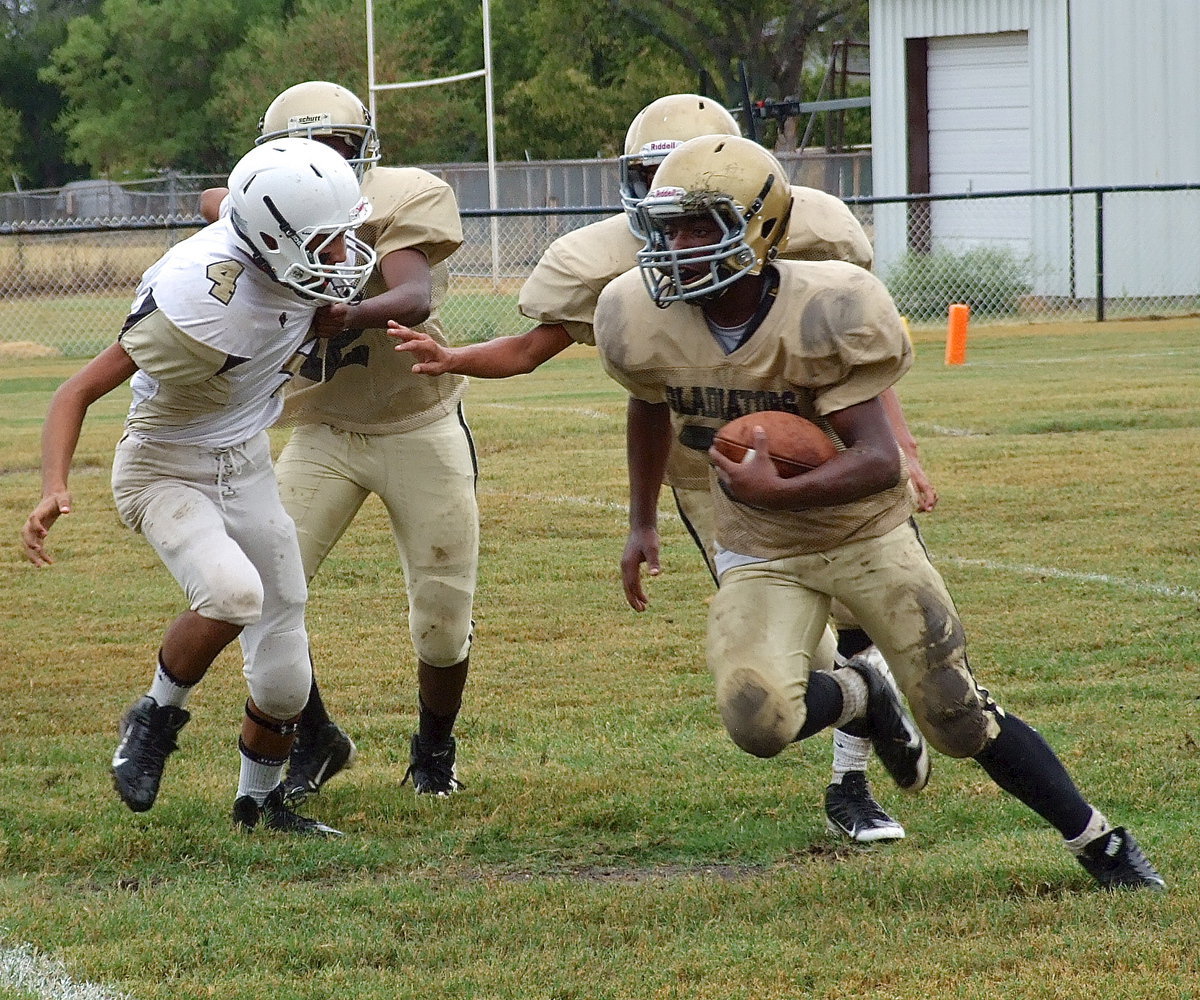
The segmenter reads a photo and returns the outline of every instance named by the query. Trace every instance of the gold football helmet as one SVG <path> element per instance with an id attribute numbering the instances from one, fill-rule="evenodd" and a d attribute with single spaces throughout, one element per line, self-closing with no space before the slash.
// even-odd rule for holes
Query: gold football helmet
<path id="1" fill-rule="evenodd" d="M 740 136 L 714 135 L 691 139 L 670 152 L 658 168 L 653 188 L 637 207 L 640 227 L 647 233 L 647 245 L 636 257 L 649 294 L 660 308 L 677 301 L 709 297 L 746 275 L 757 275 L 776 255 L 787 233 L 792 197 L 789 180 L 779 161 L 765 148 Z M 698 218 L 721 234 L 713 244 L 675 246 L 673 234 L 685 226 L 688 218 Z"/>
<path id="2" fill-rule="evenodd" d="M 739 135 L 740 129 L 734 117 L 717 102 L 709 98 L 693 94 L 675 94 L 662 97 L 643 108 L 634 119 L 627 132 L 623 155 L 619 160 L 621 201 L 635 236 L 645 239 L 645 233 L 639 230 L 635 208 L 637 202 L 649 192 L 655 170 L 669 152 L 683 142 L 704 135 L 722 134 Z"/>
<path id="3" fill-rule="evenodd" d="M 284 90 L 270 103 L 259 124 L 260 135 L 255 144 L 287 136 L 318 139 L 331 136 L 345 140 L 354 153 L 346 157 L 361 182 L 365 170 L 380 159 L 378 138 L 368 110 L 358 97 L 344 87 L 325 81 L 307 81 Z"/>

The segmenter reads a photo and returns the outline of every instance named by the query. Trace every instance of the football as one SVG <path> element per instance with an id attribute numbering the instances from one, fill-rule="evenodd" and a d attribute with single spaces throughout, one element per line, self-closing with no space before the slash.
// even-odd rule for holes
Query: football
<path id="1" fill-rule="evenodd" d="M 803 417 L 784 411 L 762 411 L 737 418 L 724 425 L 715 436 L 714 445 L 720 453 L 735 461 L 743 461 L 752 447 L 753 429 L 760 425 L 767 434 L 768 452 L 781 478 L 789 478 L 814 469 L 834 456 L 837 450 L 832 440 L 820 427 Z"/>

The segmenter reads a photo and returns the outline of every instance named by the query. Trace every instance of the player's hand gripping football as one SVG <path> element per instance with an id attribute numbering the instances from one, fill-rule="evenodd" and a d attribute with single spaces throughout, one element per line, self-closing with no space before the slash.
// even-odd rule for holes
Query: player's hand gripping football
<path id="1" fill-rule="evenodd" d="M 394 349 L 399 352 L 407 352 L 413 355 L 416 360 L 411 369 L 414 374 L 439 375 L 451 371 L 452 354 L 450 350 L 425 333 L 402 325 L 394 321 L 388 321 L 387 334 L 401 342 Z"/>
<path id="2" fill-rule="evenodd" d="M 46 550 L 44 542 L 52 526 L 60 515 L 71 513 L 72 503 L 70 492 L 64 490 L 44 496 L 27 519 L 21 531 L 24 554 L 35 566 L 50 566 L 54 561 Z"/>
<path id="3" fill-rule="evenodd" d="M 723 487 L 732 498 L 746 505 L 763 509 L 780 509 L 780 491 L 788 481 L 779 476 L 776 466 L 769 456 L 767 435 L 765 429 L 755 426 L 753 433 L 753 453 L 747 455 L 739 462 L 727 457 L 714 447 L 710 448 L 708 454 L 715 467 Z"/>

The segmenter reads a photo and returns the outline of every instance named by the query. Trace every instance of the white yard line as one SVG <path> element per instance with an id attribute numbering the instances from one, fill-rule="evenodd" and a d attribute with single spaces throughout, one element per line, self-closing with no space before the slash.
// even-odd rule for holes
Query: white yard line
<path id="1" fill-rule="evenodd" d="M 62 963 L 40 955 L 28 946 L 14 947 L 0 947 L 0 986 L 28 993 L 39 1000 L 133 1000 L 129 995 L 94 983 L 72 980 Z"/>
<path id="2" fill-rule="evenodd" d="M 935 559 L 956 565 L 1022 576 L 1046 577 L 1084 583 L 1093 583 L 1138 593 L 1149 593 L 1157 596 L 1182 598 L 1191 601 L 1200 600 L 1200 592 L 1181 586 L 1128 579 L 1107 574 L 1070 571 L 1049 567 L 1020 564 L 1012 564 L 987 560 L 963 558 L 954 556 L 940 556 Z"/>
<path id="3" fill-rule="evenodd" d="M 1153 351 L 1119 354 L 1093 353 L 1064 357 L 1044 357 L 995 361 L 968 362 L 967 367 L 984 368 L 997 368 L 1028 365 L 1049 365 L 1067 363 L 1081 363 L 1100 364 L 1106 361 L 1121 361 L 1135 359 L 1169 357 L 1196 357 L 1198 352 L 1194 350 L 1180 350 L 1171 349 L 1162 351 Z"/>
<path id="4" fill-rule="evenodd" d="M 1064 570 L 1060 568 L 949 556 L 933 555 L 933 561 L 1019 576 L 1051 578 L 1073 582 L 1097 584 L 1136 593 L 1147 593 L 1162 597 L 1200 601 L 1200 591 L 1176 585 L 1131 579 L 1107 574 Z M 628 515 L 628 505 L 594 498 L 562 495 L 530 494 L 485 490 L 480 491 L 481 495 L 503 497 L 539 504 L 562 504 L 603 510 Z M 660 510 L 660 519 L 678 521 L 678 515 L 668 510 Z"/>
<path id="5" fill-rule="evenodd" d="M 548 412 L 556 415 L 573 414 L 585 417 L 589 419 L 599 419 L 611 422 L 618 419 L 623 419 L 623 412 L 606 412 L 588 408 L 553 406 L 533 406 L 525 404 L 516 404 L 472 401 L 469 405 L 471 411 L 484 408 L 536 412 Z"/>

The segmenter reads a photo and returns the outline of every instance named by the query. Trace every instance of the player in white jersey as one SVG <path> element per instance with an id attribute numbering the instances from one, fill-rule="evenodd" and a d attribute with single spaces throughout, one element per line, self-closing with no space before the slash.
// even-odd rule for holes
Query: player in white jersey
<path id="1" fill-rule="evenodd" d="M 696 94 L 674 94 L 657 99 L 641 111 L 629 126 L 619 167 L 623 212 L 565 234 L 550 245 L 521 289 L 518 305 L 523 315 L 539 324 L 524 334 L 450 348 L 418 332 L 396 330 L 402 347 L 418 359 L 412 370 L 438 376 L 453 373 L 492 378 L 528 373 L 573 343 L 594 345 L 593 322 L 597 299 L 607 284 L 636 264 L 636 255 L 645 243 L 633 208 L 649 189 L 656 169 L 668 152 L 683 141 L 705 134 L 738 132 L 737 122 L 720 104 Z M 780 255 L 790 259 L 843 260 L 869 270 L 873 261 L 873 247 L 857 220 L 842 200 L 813 188 L 791 186 L 795 205 Z M 835 734 L 833 776 L 824 798 L 830 829 L 862 842 L 903 837 L 903 827 L 885 812 L 872 795 L 864 772 L 870 755 L 870 742 L 839 731 Z M 715 577 L 715 529 L 708 487 L 708 464 L 702 452 L 675 445 L 666 475 L 681 517 Z M 907 425 L 894 390 L 889 388 L 884 397 L 897 435 L 906 452 L 910 474 L 922 510 L 932 510 L 938 497 L 919 460 L 916 442 Z M 837 608 L 839 652 L 848 657 L 862 651 L 871 640 Z"/>
<path id="2" fill-rule="evenodd" d="M 320 306 L 328 311 L 357 296 L 371 271 L 375 253 L 349 233 L 371 215 L 352 169 L 333 150 L 304 138 L 271 142 L 248 153 L 230 172 L 230 214 L 174 247 L 144 274 L 119 339 L 55 391 L 43 430 L 42 497 L 21 530 L 26 556 L 37 566 L 53 563 L 44 542 L 57 517 L 73 510 L 67 474 L 89 404 L 131 378 L 132 402 L 113 465 L 112 484 L 117 509 L 125 525 L 145 536 L 186 594 L 189 607 L 165 630 L 151 687 L 124 715 L 112 767 L 113 785 L 134 812 L 149 810 L 157 797 L 165 763 L 190 715 L 184 705 L 221 650 L 238 638 L 249 692 L 239 742 L 241 767 L 232 817 L 239 828 L 265 827 L 304 834 L 337 835 L 337 831 L 295 813 L 284 799 L 282 777 L 311 681 L 304 616 L 306 586 L 294 525 L 280 503 L 266 430 L 282 412 L 282 389 L 302 359 Z"/>
<path id="3" fill-rule="evenodd" d="M 596 343 L 607 371 L 631 393 L 628 424 L 631 530 L 620 564 L 625 597 L 638 612 L 648 607 L 640 570 L 658 567 L 657 499 L 670 440 L 688 426 L 717 430 L 736 415 L 783 408 L 818 422 L 839 450 L 828 462 L 792 478 L 780 478 L 767 452 L 766 434 L 755 430 L 753 458 L 738 463 L 710 448 L 710 482 L 717 522 L 719 589 L 709 611 L 707 655 L 722 718 L 733 742 L 747 753 L 768 758 L 832 725 L 853 726 L 868 737 L 898 785 L 919 792 L 930 775 L 925 740 L 950 757 L 973 757 L 994 781 L 1054 827 L 1088 873 L 1106 888 L 1163 888 L 1165 884 L 1126 829 L 1114 827 L 1083 797 L 1046 741 L 1022 720 L 1002 710 L 976 680 L 967 661 L 964 631 L 953 602 L 919 539 L 904 476 L 904 461 L 879 398 L 911 365 L 911 349 L 891 297 L 874 275 L 840 262 L 778 261 L 776 249 L 792 203 L 782 167 L 765 149 L 743 138 L 708 135 L 682 144 L 667 156 L 637 214 L 649 238 L 637 268 L 607 285 L 596 308 Z M 866 658 L 852 658 L 842 669 L 822 670 L 814 658 L 834 598 L 847 604 L 888 660 L 895 682 Z M 920 731 L 902 711 L 896 681 L 907 697 Z"/>
<path id="4" fill-rule="evenodd" d="M 461 406 L 468 379 L 450 373 L 433 379 L 415 374 L 384 331 L 389 319 L 417 328 L 439 345 L 447 342 L 436 311 L 448 291 L 447 259 L 463 240 L 456 199 L 448 184 L 423 169 L 376 166 L 380 149 L 368 110 L 352 92 L 327 81 L 307 81 L 284 90 L 269 106 L 260 123 L 261 143 L 283 135 L 304 135 L 338 150 L 356 168 L 374 213 L 357 235 L 374 249 L 378 260 L 362 300 L 326 310 L 319 320 L 325 339 L 288 387 L 283 422 L 296 426 L 275 465 L 283 504 L 296 523 L 306 578 L 311 579 L 371 493 L 378 495 L 388 511 L 409 601 L 409 631 L 417 658 L 418 727 L 409 740 L 409 768 L 404 777 L 418 793 L 446 797 L 458 788 L 454 729 L 468 673 L 479 544 L 475 448 Z M 285 780 L 286 795 L 294 802 L 316 791 L 354 759 L 354 743 L 328 715 L 315 676 Z M 215 189 L 203 201 L 210 211 L 222 192 Z"/>

